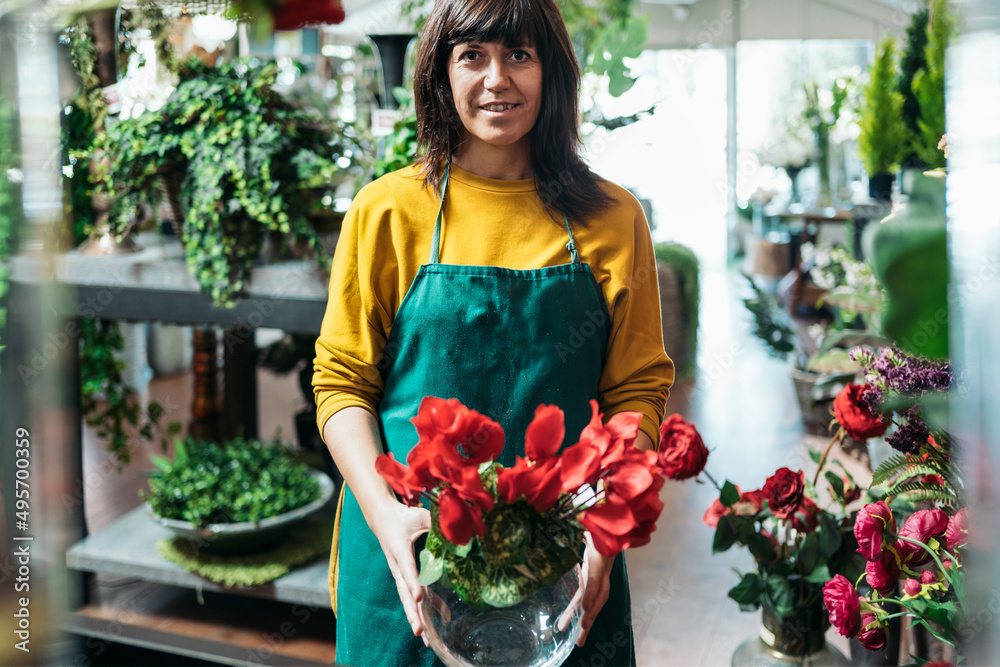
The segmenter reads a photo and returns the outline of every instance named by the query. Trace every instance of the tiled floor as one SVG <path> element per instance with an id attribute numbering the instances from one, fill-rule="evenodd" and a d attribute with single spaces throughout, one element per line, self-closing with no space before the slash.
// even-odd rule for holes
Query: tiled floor
<path id="1" fill-rule="evenodd" d="M 787 364 L 769 357 L 750 332 L 748 316 L 738 298 L 744 293 L 742 280 L 737 272 L 706 271 L 702 276 L 700 345 L 696 378 L 678 383 L 667 408 L 696 423 L 711 451 L 708 469 L 720 483 L 727 478 L 747 488 L 757 488 L 777 467 L 808 468 L 802 429 Z M 666 507 L 651 544 L 628 553 L 639 666 L 728 664 L 735 647 L 759 628 L 759 614 L 743 614 L 725 594 L 738 580 L 731 568 L 749 569 L 751 557 L 742 550 L 711 556 L 712 531 L 700 519 L 716 494 L 712 486 L 691 481 L 669 483 L 662 492 Z M 91 532 L 140 503 L 136 491 L 145 485 L 141 472 L 150 468 L 146 449 L 135 453 L 135 462 L 122 473 L 103 473 L 101 484 L 87 485 L 86 510 Z M 270 437 L 278 428 L 287 440 L 294 436 L 291 416 L 303 406 L 294 378 L 260 374 L 261 436 Z M 150 393 L 167 407 L 167 419 L 187 420 L 191 378 L 185 374 L 169 378 L 158 378 L 151 383 Z M 90 437 L 85 450 L 86 471 L 107 471 L 106 455 Z M 831 630 L 827 638 L 846 652 L 846 643 Z"/>

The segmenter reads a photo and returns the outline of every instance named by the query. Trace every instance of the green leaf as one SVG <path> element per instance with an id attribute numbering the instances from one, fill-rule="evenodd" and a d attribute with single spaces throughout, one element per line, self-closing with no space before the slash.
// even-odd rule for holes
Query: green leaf
<path id="1" fill-rule="evenodd" d="M 727 515 L 720 518 L 718 523 L 713 541 L 713 554 L 715 554 L 727 551 L 736 541 L 737 537 L 735 520 L 733 516 Z"/>
<path id="2" fill-rule="evenodd" d="M 833 472 L 828 470 L 826 471 L 824 476 L 833 488 L 834 494 L 836 499 L 841 500 L 844 498 L 844 487 L 843 480 Z"/>
<path id="3" fill-rule="evenodd" d="M 789 610 L 794 606 L 795 596 L 792 588 L 787 578 L 778 574 L 772 574 L 767 577 L 765 586 L 768 597 L 775 606 L 779 612 L 785 612 Z"/>
<path id="4" fill-rule="evenodd" d="M 739 501 L 740 493 L 736 486 L 728 480 L 726 480 L 722 488 L 720 496 L 720 502 L 724 507 L 729 507 Z"/>
<path id="5" fill-rule="evenodd" d="M 746 573 L 737 585 L 728 591 L 728 596 L 743 607 L 748 606 L 756 609 L 760 603 L 760 597 L 763 591 L 760 578 L 756 573 Z"/>
<path id="6" fill-rule="evenodd" d="M 805 575 L 804 580 L 811 583 L 823 583 L 830 580 L 832 576 L 827 565 L 823 565 L 818 567 Z"/>
<path id="7" fill-rule="evenodd" d="M 754 558 L 763 563 L 770 563 L 775 557 L 774 549 L 769 539 L 760 533 L 755 533 L 746 538 L 747 546 Z"/>
<path id="8" fill-rule="evenodd" d="M 423 586 L 427 586 L 434 583 L 439 580 L 444 573 L 445 567 L 445 561 L 436 557 L 429 549 L 425 548 L 420 552 L 420 568 L 418 578 L 418 583 Z"/>
<path id="9" fill-rule="evenodd" d="M 172 469 L 173 465 L 167 458 L 161 456 L 155 455 L 151 455 L 150 458 L 151 462 L 161 471 L 165 473 L 169 473 Z"/>
<path id="10" fill-rule="evenodd" d="M 812 462 L 818 465 L 821 459 L 822 455 L 819 451 L 811 448 L 807 448 L 808 455 Z"/>
<path id="11" fill-rule="evenodd" d="M 820 547 L 819 538 L 815 532 L 807 534 L 799 548 L 798 561 L 802 572 L 805 574 L 811 573 L 816 567 L 819 561 L 820 555 Z"/>
<path id="12" fill-rule="evenodd" d="M 840 548 L 843 543 L 843 539 L 841 535 L 836 521 L 830 513 L 822 509 L 817 515 L 819 526 L 819 531 L 820 549 L 824 556 L 828 559 L 832 558 Z"/>

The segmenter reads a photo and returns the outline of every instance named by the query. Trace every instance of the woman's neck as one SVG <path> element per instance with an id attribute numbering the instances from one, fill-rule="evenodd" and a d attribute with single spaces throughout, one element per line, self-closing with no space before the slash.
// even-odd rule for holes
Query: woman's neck
<path id="1" fill-rule="evenodd" d="M 452 158 L 453 163 L 465 170 L 482 177 L 500 180 L 520 180 L 533 178 L 533 170 L 529 142 L 521 142 L 508 146 L 496 146 L 479 142 L 466 142 Z"/>

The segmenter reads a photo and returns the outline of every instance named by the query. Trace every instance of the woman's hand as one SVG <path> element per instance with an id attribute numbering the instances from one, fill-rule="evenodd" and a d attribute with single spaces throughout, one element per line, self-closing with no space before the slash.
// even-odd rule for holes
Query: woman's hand
<path id="1" fill-rule="evenodd" d="M 424 631 L 418 606 L 422 596 L 422 588 L 417 581 L 418 574 L 413 551 L 413 544 L 419 536 L 429 531 L 431 522 L 429 511 L 423 508 L 409 507 L 397 501 L 389 501 L 371 521 L 371 527 L 386 557 L 389 568 L 395 580 L 396 587 L 406 615 L 415 636 L 421 636 Z"/>
<path id="2" fill-rule="evenodd" d="M 582 630 L 576 646 L 583 646 L 591 627 L 600 611 L 608 599 L 610 586 L 609 582 L 614 558 L 608 558 L 603 556 L 596 550 L 589 532 L 586 532 L 586 545 L 583 558 L 582 572 L 583 580 L 583 617 L 581 623 Z"/>

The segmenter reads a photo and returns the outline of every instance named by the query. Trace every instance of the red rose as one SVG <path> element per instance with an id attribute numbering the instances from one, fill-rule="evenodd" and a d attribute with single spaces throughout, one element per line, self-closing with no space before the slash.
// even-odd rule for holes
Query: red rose
<path id="1" fill-rule="evenodd" d="M 697 476 L 705 467 L 709 453 L 695 426 L 687 422 L 679 414 L 672 414 L 664 420 L 660 427 L 660 442 L 658 452 L 659 462 L 663 469 L 665 475 L 671 479 L 682 480 Z"/>
<path id="2" fill-rule="evenodd" d="M 808 497 L 804 497 L 802 504 L 798 510 L 790 517 L 792 525 L 796 530 L 802 533 L 809 533 L 814 531 L 818 525 L 818 514 L 820 510 L 817 504 Z"/>
<path id="3" fill-rule="evenodd" d="M 876 503 L 868 504 L 859 510 L 854 524 L 854 533 L 859 545 L 858 551 L 869 561 L 878 560 L 888 544 L 885 538 L 885 533 L 894 533 L 896 529 L 895 519 L 891 511 L 883 500 Z"/>
<path id="4" fill-rule="evenodd" d="M 787 468 L 781 468 L 773 475 L 767 479 L 762 491 L 769 504 L 769 509 L 774 516 L 780 519 L 787 519 L 797 511 L 803 502 L 805 485 L 804 474 L 801 470 L 794 472 Z"/>
<path id="5" fill-rule="evenodd" d="M 895 552 L 887 548 L 879 558 L 866 563 L 866 578 L 868 585 L 885 597 L 892 595 L 895 591 L 900 573 L 900 569 Z"/>
<path id="6" fill-rule="evenodd" d="M 859 641 L 867 650 L 872 651 L 882 650 L 886 644 L 886 633 L 884 625 L 879 622 L 876 615 L 872 613 L 865 613 L 861 615 L 862 629 L 858 636 Z"/>
<path id="7" fill-rule="evenodd" d="M 968 508 L 963 508 L 949 519 L 946 535 L 948 549 L 952 550 L 967 543 L 969 534 L 968 517 Z"/>
<path id="8" fill-rule="evenodd" d="M 856 636 L 861 628 L 860 598 L 857 591 L 847 578 L 839 574 L 825 584 L 823 590 L 824 602 L 829 612 L 830 623 L 835 626 L 840 634 L 849 638 Z"/>
<path id="9" fill-rule="evenodd" d="M 843 501 L 845 505 L 849 504 L 862 497 L 862 489 L 852 482 L 850 478 L 845 476 L 846 477 L 842 477 L 843 489 Z"/>
<path id="10" fill-rule="evenodd" d="M 919 510 L 907 518 L 899 532 L 899 537 L 917 540 L 927 545 L 932 538 L 943 536 L 948 528 L 949 522 L 948 517 L 942 510 L 936 509 L 929 510 Z M 912 568 L 931 562 L 932 556 L 925 548 L 915 543 L 900 539 L 897 543 L 897 549 L 903 562 Z"/>
<path id="11" fill-rule="evenodd" d="M 836 397 L 833 404 L 835 416 L 838 422 L 853 439 L 863 442 L 869 438 L 882 436 L 890 424 L 880 415 L 873 415 L 867 403 L 862 400 L 862 393 L 869 389 L 869 385 L 862 385 L 848 384 Z"/>
<path id="12" fill-rule="evenodd" d="M 941 660 L 937 661 L 924 663 L 923 667 L 956 667 L 954 663 L 946 660 Z"/>

